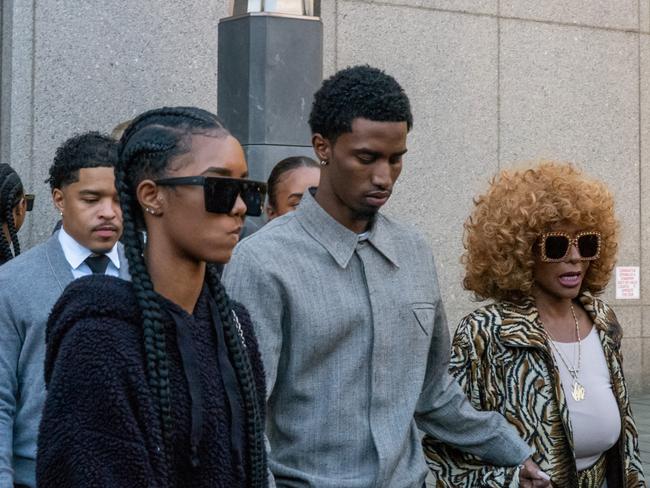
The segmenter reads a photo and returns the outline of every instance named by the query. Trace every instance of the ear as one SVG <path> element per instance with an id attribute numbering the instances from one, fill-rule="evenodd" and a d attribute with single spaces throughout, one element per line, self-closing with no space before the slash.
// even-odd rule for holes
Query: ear
<path id="1" fill-rule="evenodd" d="M 25 217 L 27 210 L 27 201 L 23 198 L 22 197 L 18 204 L 14 207 L 13 212 L 14 221 L 19 221 L 17 220 L 22 219 Z"/>
<path id="2" fill-rule="evenodd" d="M 332 154 L 332 145 L 330 141 L 319 133 L 312 134 L 312 145 L 314 149 L 316 155 L 320 161 L 324 161 L 329 162 L 331 158 Z"/>
<path id="3" fill-rule="evenodd" d="M 276 217 L 277 217 L 277 215 L 274 208 L 271 206 L 267 204 L 265 208 L 265 212 L 267 216 L 269 221 Z"/>
<path id="4" fill-rule="evenodd" d="M 164 212 L 164 196 L 161 191 L 161 188 L 154 183 L 151 179 L 146 179 L 140 182 L 136 190 L 136 195 L 139 203 L 143 210 L 143 213 L 148 213 L 154 215 L 162 215 Z"/>
<path id="5" fill-rule="evenodd" d="M 63 214 L 65 209 L 65 196 L 63 190 L 59 188 L 55 188 L 52 192 L 52 197 L 54 205 L 61 214 Z"/>

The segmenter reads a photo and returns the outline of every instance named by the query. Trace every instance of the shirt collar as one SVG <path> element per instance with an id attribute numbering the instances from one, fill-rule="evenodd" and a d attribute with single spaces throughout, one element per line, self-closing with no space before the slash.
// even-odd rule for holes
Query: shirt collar
<path id="1" fill-rule="evenodd" d="M 59 231 L 58 238 L 64 253 L 66 259 L 72 268 L 75 269 L 79 268 L 89 256 L 93 255 L 93 252 L 86 248 L 76 241 L 73 237 L 68 234 L 62 226 Z M 115 267 L 119 270 L 120 268 L 120 263 L 117 242 L 110 251 L 106 255 Z"/>
<path id="2" fill-rule="evenodd" d="M 315 199 L 310 188 L 304 195 L 296 212 L 296 216 L 305 230 L 329 252 L 341 268 L 346 268 L 359 242 L 359 236 L 338 222 L 321 207 Z M 380 253 L 394 265 L 398 266 L 393 240 L 393 233 L 387 218 L 381 214 L 377 214 L 369 232 L 367 240 Z"/>

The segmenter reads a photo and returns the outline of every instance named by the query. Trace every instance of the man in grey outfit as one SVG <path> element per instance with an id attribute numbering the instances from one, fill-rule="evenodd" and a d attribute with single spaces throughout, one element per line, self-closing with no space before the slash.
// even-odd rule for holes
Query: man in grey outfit
<path id="1" fill-rule="evenodd" d="M 417 428 L 496 465 L 520 465 L 521 486 L 549 486 L 545 476 L 530 459 L 531 449 L 500 414 L 474 411 L 457 383 L 447 373 L 450 346 L 448 329 L 438 287 L 433 257 L 423 237 L 379 212 L 400 173 L 412 119 L 408 98 L 394 78 L 366 65 L 345 69 L 324 82 L 315 97 L 310 120 L 314 149 L 323 166 L 319 188 L 306 194 L 297 210 L 275 220 L 238 245 L 223 277 L 230 295 L 248 308 L 255 326 L 267 374 L 268 402 L 267 432 L 270 444 L 269 464 L 277 486 L 331 488 L 422 488 L 427 472 Z"/>
<path id="2" fill-rule="evenodd" d="M 54 233 L 48 240 L 0 267 L 0 488 L 35 487 L 35 470 L 38 429 L 46 394 L 44 380 L 45 333 L 49 312 L 68 283 L 74 279 L 92 273 L 104 273 L 128 279 L 128 266 L 122 247 L 118 242 L 122 228 L 121 215 L 114 183 L 114 167 L 117 157 L 116 143 L 111 139 L 98 133 L 88 133 L 68 139 L 57 151 L 50 173 L 50 182 L 54 204 L 62 214 L 62 228 Z"/>

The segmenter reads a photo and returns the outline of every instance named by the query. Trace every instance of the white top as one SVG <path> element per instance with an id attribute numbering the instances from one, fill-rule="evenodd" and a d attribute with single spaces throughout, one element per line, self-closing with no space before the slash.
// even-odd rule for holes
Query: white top
<path id="1" fill-rule="evenodd" d="M 72 269 L 72 274 L 75 279 L 92 274 L 91 270 L 85 262 L 86 258 L 94 254 L 94 253 L 80 244 L 73 238 L 61 227 L 59 231 L 58 238 L 65 256 Z M 106 269 L 105 274 L 110 276 L 119 277 L 120 260 L 116 242 L 111 251 L 105 254 L 110 260 Z"/>
<path id="2" fill-rule="evenodd" d="M 612 447 L 620 437 L 621 425 L 620 415 L 613 391 L 608 367 L 602 345 L 595 327 L 582 341 L 581 348 L 581 368 L 578 375 L 578 380 L 585 389 L 585 399 L 576 403 L 572 395 L 573 379 L 557 352 L 552 348 L 568 407 L 570 420 L 572 426 L 577 470 L 581 471 L 594 465 L 604 451 Z M 571 368 L 578 365 L 578 343 L 552 342 L 561 352 Z"/>

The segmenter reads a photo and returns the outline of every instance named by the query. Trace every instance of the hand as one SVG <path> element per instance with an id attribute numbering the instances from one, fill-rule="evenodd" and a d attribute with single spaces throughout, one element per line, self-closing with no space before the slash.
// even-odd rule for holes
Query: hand
<path id="1" fill-rule="evenodd" d="M 551 484 L 550 477 L 545 473 L 533 462 L 531 458 L 529 458 L 520 466 L 519 479 L 520 488 L 551 488 Z"/>

